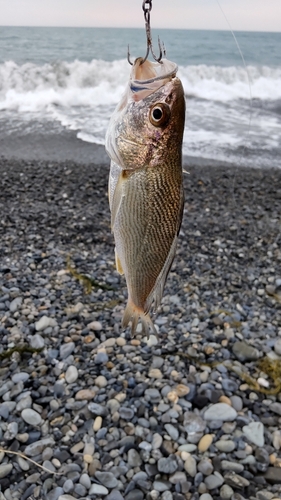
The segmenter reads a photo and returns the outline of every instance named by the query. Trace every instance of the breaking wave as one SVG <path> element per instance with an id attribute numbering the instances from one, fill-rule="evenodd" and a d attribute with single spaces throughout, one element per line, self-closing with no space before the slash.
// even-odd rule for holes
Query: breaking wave
<path id="1" fill-rule="evenodd" d="M 77 60 L 71 63 L 62 61 L 40 65 L 29 63 L 19 65 L 12 61 L 8 61 L 0 65 L 0 110 L 11 109 L 24 112 L 31 111 L 39 111 L 45 109 L 50 105 L 57 105 L 65 107 L 85 106 L 114 105 L 120 98 L 127 82 L 130 69 L 126 60 L 118 60 L 111 62 L 93 59 L 90 63 Z M 226 67 L 199 65 L 180 66 L 178 74 L 182 81 L 187 95 L 203 99 L 223 102 L 238 99 L 250 99 L 249 79 L 251 84 L 251 93 L 253 98 L 270 100 L 281 99 L 281 68 L 247 66 L 247 71 L 242 67 Z"/>

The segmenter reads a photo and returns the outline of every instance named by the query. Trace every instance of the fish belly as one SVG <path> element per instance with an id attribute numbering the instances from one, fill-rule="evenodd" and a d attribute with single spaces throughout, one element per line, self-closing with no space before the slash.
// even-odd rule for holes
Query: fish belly
<path id="1" fill-rule="evenodd" d="M 119 171 L 118 179 L 115 183 L 115 189 L 111 201 L 113 219 L 112 226 L 115 239 L 117 257 L 121 267 L 124 272 L 128 288 L 129 300 L 139 310 L 147 314 L 152 305 L 155 309 L 160 303 L 166 278 L 175 255 L 177 237 L 181 224 L 183 205 L 182 171 L 180 166 L 163 165 L 155 167 L 147 167 L 133 171 Z"/>

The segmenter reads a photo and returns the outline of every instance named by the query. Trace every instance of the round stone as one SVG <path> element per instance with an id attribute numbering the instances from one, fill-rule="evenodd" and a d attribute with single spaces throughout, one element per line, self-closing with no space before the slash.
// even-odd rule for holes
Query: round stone
<path id="1" fill-rule="evenodd" d="M 184 464 L 184 468 L 188 475 L 194 478 L 197 472 L 197 463 L 195 459 L 190 455 L 189 455 Z"/>
<path id="2" fill-rule="evenodd" d="M 68 367 L 66 372 L 65 375 L 66 382 L 69 384 L 74 383 L 78 378 L 78 372 L 77 368 L 73 365 L 72 365 Z"/>
<path id="3" fill-rule="evenodd" d="M 97 387 L 102 388 L 106 387 L 108 382 L 107 381 L 106 377 L 102 375 L 98 376 L 95 380 L 95 384 Z"/>
<path id="4" fill-rule="evenodd" d="M 229 485 L 225 484 L 221 487 L 220 491 L 220 495 L 223 500 L 227 500 L 231 499 L 231 498 L 234 493 L 234 491 Z"/>
<path id="5" fill-rule="evenodd" d="M 204 416 L 204 420 L 218 420 L 223 422 L 228 421 L 232 421 L 236 419 L 237 415 L 237 414 L 236 410 L 229 405 L 225 403 L 217 403 L 212 405 L 205 411 Z"/>
<path id="6" fill-rule="evenodd" d="M 208 476 L 213 473 L 214 468 L 210 459 L 208 458 L 204 458 L 199 462 L 197 467 L 199 472 L 201 472 L 204 476 Z"/>
<path id="7" fill-rule="evenodd" d="M 101 429 L 102 423 L 102 418 L 101 416 L 97 416 L 95 419 L 93 426 L 93 430 L 96 432 Z"/>
<path id="8" fill-rule="evenodd" d="M 218 441 L 214 443 L 216 447 L 219 451 L 226 452 L 226 453 L 229 452 L 233 451 L 236 447 L 236 445 L 234 441 L 230 440 L 218 440 Z"/>
<path id="9" fill-rule="evenodd" d="M 116 344 L 120 347 L 124 347 L 122 346 L 126 345 L 126 341 L 123 337 L 118 337 L 116 340 Z"/>
<path id="10" fill-rule="evenodd" d="M 6 464 L 0 464 L 0 479 L 4 478 L 9 475 L 13 468 L 13 465 L 8 463 Z"/>
<path id="11" fill-rule="evenodd" d="M 27 423 L 35 427 L 40 425 L 42 422 L 41 416 L 37 412 L 30 408 L 25 408 L 27 409 L 22 410 L 21 415 L 22 419 Z"/>
<path id="12" fill-rule="evenodd" d="M 203 453 L 207 451 L 211 445 L 213 440 L 213 436 L 210 434 L 205 434 L 200 440 L 198 444 L 198 450 Z"/>

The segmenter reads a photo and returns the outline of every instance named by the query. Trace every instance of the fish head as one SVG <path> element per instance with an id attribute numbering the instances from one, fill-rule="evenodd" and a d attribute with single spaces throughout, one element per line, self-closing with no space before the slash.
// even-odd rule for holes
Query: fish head
<path id="1" fill-rule="evenodd" d="M 106 148 L 110 158 L 123 169 L 133 170 L 149 166 L 156 166 L 172 157 L 181 159 L 181 151 L 185 117 L 185 106 L 184 91 L 180 80 L 176 77 L 177 65 L 165 59 L 160 63 L 144 61 L 140 58 L 135 61 L 126 93 L 117 107 L 111 119 L 106 138 Z"/>

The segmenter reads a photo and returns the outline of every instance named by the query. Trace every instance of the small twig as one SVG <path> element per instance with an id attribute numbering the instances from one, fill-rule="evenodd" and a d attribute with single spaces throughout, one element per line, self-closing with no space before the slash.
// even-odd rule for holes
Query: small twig
<path id="1" fill-rule="evenodd" d="M 42 465 L 39 464 L 30 458 L 23 454 L 24 453 L 8 450 L 6 450 L 0 447 L 0 452 L 6 453 L 7 454 L 11 454 L 19 456 L 24 459 L 28 460 L 29 461 L 40 468 L 49 473 L 55 475 L 63 475 L 64 473 L 53 471 L 52 471 L 48 469 Z"/>

